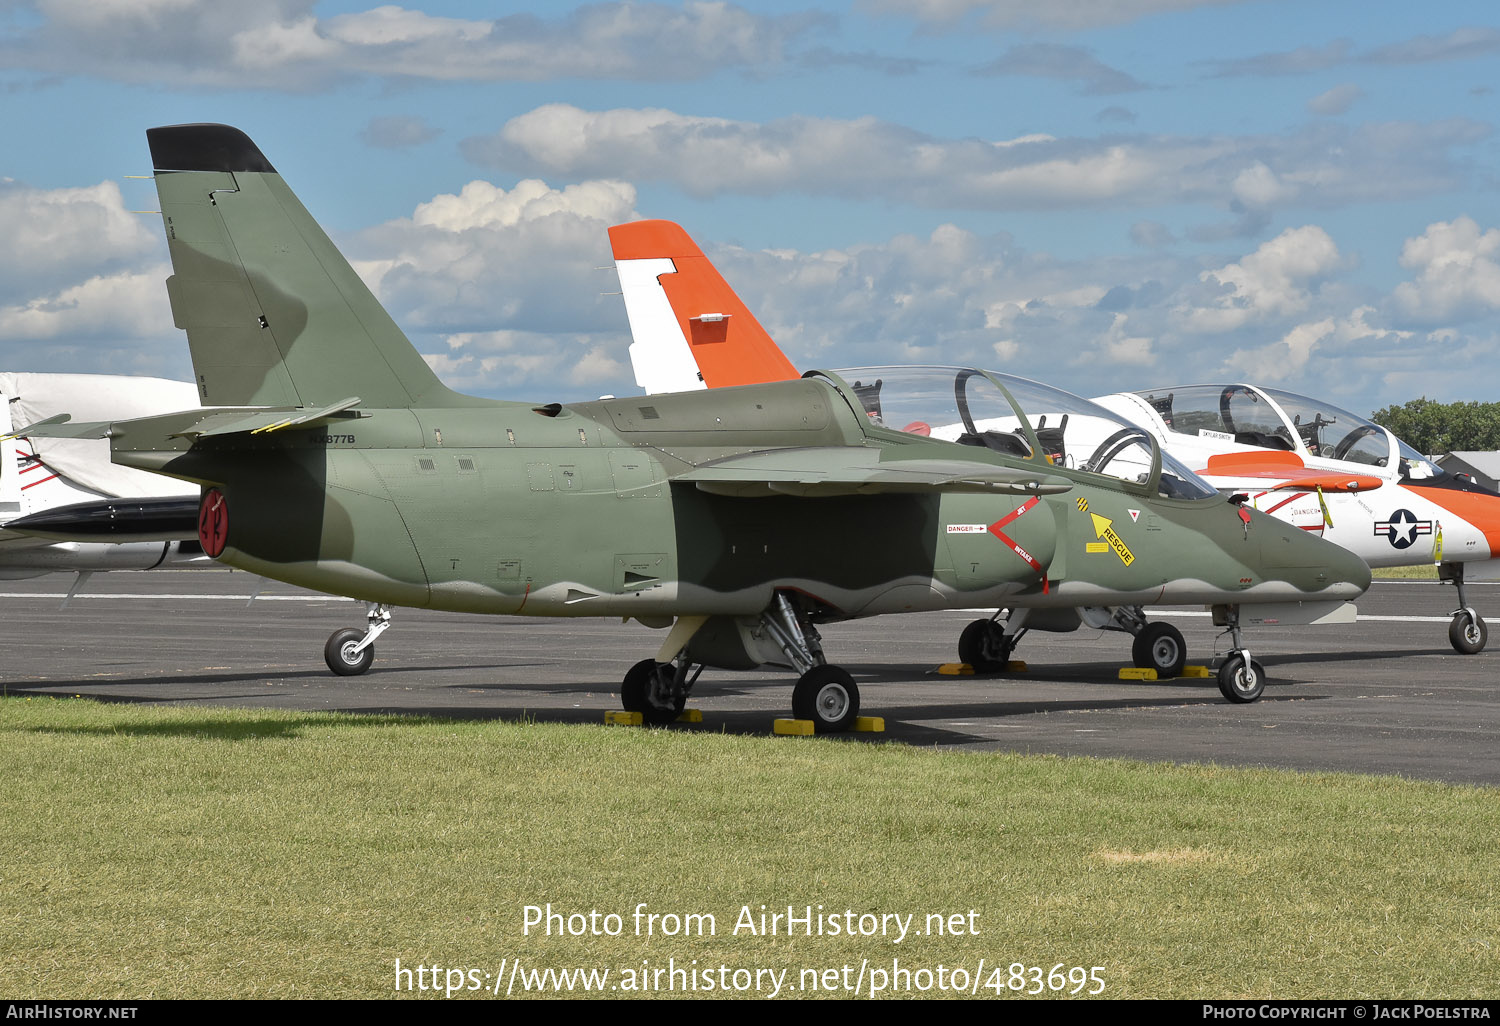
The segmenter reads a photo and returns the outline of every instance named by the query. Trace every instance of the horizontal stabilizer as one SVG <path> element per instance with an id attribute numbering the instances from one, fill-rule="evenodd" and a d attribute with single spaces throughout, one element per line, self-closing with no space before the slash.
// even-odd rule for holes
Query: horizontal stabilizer
<path id="1" fill-rule="evenodd" d="M 34 537 L 60 541 L 87 542 L 121 542 L 182 540 L 196 538 L 200 500 L 194 496 L 153 499 L 101 499 L 50 509 L 9 521 L 5 526 L 6 530 Z"/>
<path id="2" fill-rule="evenodd" d="M 173 433 L 175 437 L 204 438 L 238 434 L 263 434 L 291 428 L 318 426 L 360 418 L 362 414 L 350 412 L 361 400 L 357 397 L 352 397 L 316 410 L 294 409 L 204 411 L 206 415 L 197 421 Z"/>
<path id="3" fill-rule="evenodd" d="M 22 437 L 57 438 L 100 439 L 108 436 L 112 422 L 72 422 L 70 414 L 63 413 L 55 415 L 13 431 L 0 440 Z"/>
<path id="4" fill-rule="evenodd" d="M 928 459 L 880 461 L 881 450 L 868 448 L 810 447 L 754 453 L 717 460 L 674 477 L 674 481 L 694 482 L 701 491 L 727 496 L 752 497 L 779 495 L 817 497 L 903 493 L 962 492 L 1043 495 L 1069 491 L 1072 482 L 1024 470 L 958 460 Z"/>

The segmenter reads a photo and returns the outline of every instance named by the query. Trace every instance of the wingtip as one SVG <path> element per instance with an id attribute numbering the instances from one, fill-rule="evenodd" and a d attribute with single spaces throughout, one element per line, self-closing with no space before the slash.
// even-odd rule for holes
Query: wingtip
<path id="1" fill-rule="evenodd" d="M 228 125 L 205 123 L 167 126 L 148 129 L 147 133 L 154 169 L 158 171 L 213 171 L 275 173 L 274 168 L 254 143 L 243 131 Z"/>

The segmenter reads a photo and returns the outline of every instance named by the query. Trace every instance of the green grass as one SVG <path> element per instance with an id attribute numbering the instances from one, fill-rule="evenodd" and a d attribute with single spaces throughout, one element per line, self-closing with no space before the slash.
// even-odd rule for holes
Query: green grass
<path id="1" fill-rule="evenodd" d="M 1399 579 L 1438 580 L 1438 573 L 1436 564 L 1423 564 L 1414 566 L 1372 568 L 1372 576 L 1377 579 Z"/>
<path id="2" fill-rule="evenodd" d="M 516 955 L 535 968 L 683 965 L 790 968 L 873 965 L 944 966 L 1103 966 L 1107 997 L 1491 997 L 1500 974 L 1500 904 L 1494 867 L 1500 844 L 1500 803 L 1495 790 L 1377 778 L 925 750 L 899 746 L 616 728 L 96 704 L 85 700 L 0 700 L 0 763 L 8 783 L 0 803 L 0 982 L 8 997 L 390 996 L 396 963 L 490 970 Z M 978 936 L 881 938 L 732 936 L 741 905 L 907 913 L 977 911 Z M 556 911 L 622 914 L 624 937 L 522 936 L 523 906 L 550 903 Z M 717 937 L 636 938 L 628 915 L 640 901 L 656 912 L 714 913 Z"/>

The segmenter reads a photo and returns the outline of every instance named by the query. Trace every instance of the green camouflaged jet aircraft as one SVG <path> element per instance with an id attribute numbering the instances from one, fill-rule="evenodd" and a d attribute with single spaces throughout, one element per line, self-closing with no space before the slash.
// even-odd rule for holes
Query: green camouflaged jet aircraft
<path id="1" fill-rule="evenodd" d="M 109 424 L 114 461 L 201 484 L 199 535 L 207 553 L 236 568 L 372 603 L 369 628 L 337 631 L 324 652 L 335 673 L 363 673 L 393 605 L 496 614 L 629 617 L 670 631 L 657 653 L 624 676 L 622 703 L 656 723 L 676 718 L 700 667 L 791 666 L 799 673 L 792 708 L 822 731 L 847 730 L 860 708 L 852 676 L 825 661 L 816 625 L 853 617 L 944 608 L 1194 602 L 1221 604 L 1236 632 L 1221 690 L 1233 702 L 1255 701 L 1265 677 L 1239 642 L 1240 603 L 1342 604 L 1368 587 L 1369 571 L 1357 557 L 1277 520 L 1232 504 L 1163 456 L 1149 434 L 1110 426 L 1080 471 L 1052 465 L 1046 424 L 1032 422 L 999 377 L 959 370 L 947 382 L 963 421 L 1006 444 L 966 444 L 884 427 L 852 385 L 830 373 L 748 387 L 557 405 L 488 400 L 451 392 L 437 378 L 251 140 L 228 125 L 181 125 L 148 131 L 174 273 L 167 285 L 176 324 L 186 330 L 202 402 L 225 407 Z"/>

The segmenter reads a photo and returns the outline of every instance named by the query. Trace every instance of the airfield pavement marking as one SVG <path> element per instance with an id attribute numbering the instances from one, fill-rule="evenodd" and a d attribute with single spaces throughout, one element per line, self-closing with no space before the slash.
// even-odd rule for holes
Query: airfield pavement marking
<path id="1" fill-rule="evenodd" d="M 1451 621 L 1451 615 L 1445 616 L 1380 615 L 1357 614 L 1357 622 L 1417 622 L 1446 623 Z M 1207 618 L 1213 615 L 1208 611 L 1199 611 L 1164 609 L 1152 608 L 1150 616 L 1155 617 L 1194 618 Z M 962 611 L 974 613 L 992 613 L 990 609 L 973 608 Z"/>
<path id="2" fill-rule="evenodd" d="M 232 594 L 220 595 L 199 593 L 82 593 L 70 596 L 64 592 L 51 593 L 45 592 L 0 592 L 0 598 L 77 600 L 82 599 L 185 600 L 281 601 L 316 602 L 322 601 L 349 602 L 360 601 L 348 597 L 322 594 L 306 595 L 270 595 Z"/>
<path id="3" fill-rule="evenodd" d="M 1421 622 L 1446 623 L 1451 620 L 1451 616 L 1380 615 L 1357 614 L 1357 621 L 1362 622 Z M 1152 616 L 1175 617 L 1210 617 L 1211 613 L 1205 611 L 1197 612 L 1193 611 L 1161 610 L 1152 612 Z"/>

